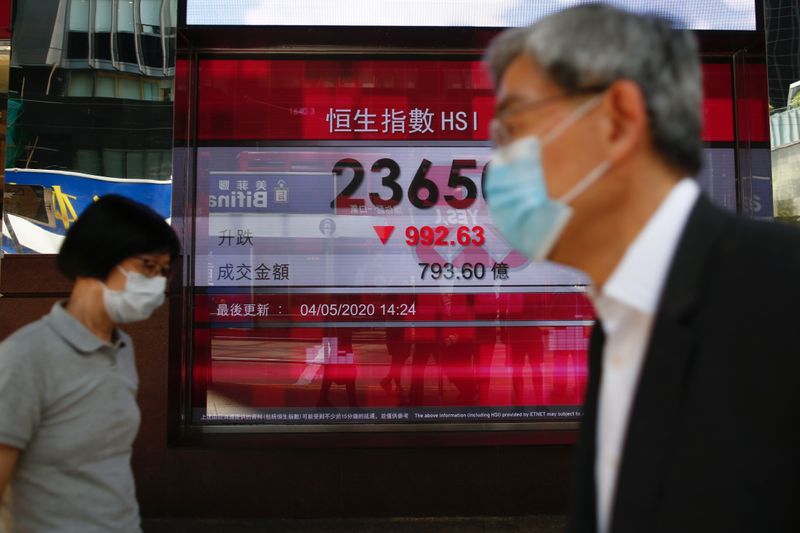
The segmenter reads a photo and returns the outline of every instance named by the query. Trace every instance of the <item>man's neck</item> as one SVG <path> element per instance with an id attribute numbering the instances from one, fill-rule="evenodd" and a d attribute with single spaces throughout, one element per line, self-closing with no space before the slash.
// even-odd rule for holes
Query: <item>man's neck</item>
<path id="1" fill-rule="evenodd" d="M 585 272 L 597 289 L 601 288 L 612 274 L 633 242 L 680 179 L 680 175 L 668 169 L 660 167 L 648 173 L 647 178 L 642 180 L 642 173 L 620 184 L 619 199 L 612 208 L 605 208 L 602 212 L 591 217 L 591 222 L 576 223 L 554 249 L 550 257 L 553 261 L 571 266 Z"/>

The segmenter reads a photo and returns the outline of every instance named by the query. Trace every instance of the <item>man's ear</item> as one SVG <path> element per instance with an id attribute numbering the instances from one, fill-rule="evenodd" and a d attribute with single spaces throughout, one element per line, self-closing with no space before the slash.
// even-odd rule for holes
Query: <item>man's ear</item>
<path id="1" fill-rule="evenodd" d="M 603 143 L 604 141 L 607 158 L 613 162 L 618 162 L 627 158 L 639 148 L 649 137 L 648 125 L 649 121 L 646 103 L 641 88 L 634 82 L 627 80 L 618 80 L 609 87 L 604 96 L 601 106 L 604 112 Z"/>

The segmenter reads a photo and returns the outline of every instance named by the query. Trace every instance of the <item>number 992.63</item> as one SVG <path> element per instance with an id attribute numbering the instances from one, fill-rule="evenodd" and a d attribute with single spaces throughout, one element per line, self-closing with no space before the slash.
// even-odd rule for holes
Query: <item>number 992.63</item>
<path id="1" fill-rule="evenodd" d="M 459 226 L 451 235 L 451 229 L 446 226 L 435 226 L 437 227 L 425 226 L 420 227 L 412 226 L 408 226 L 405 231 L 406 243 L 410 246 L 421 246 L 425 247 L 436 246 L 481 246 L 486 242 L 485 231 L 482 226 Z"/>

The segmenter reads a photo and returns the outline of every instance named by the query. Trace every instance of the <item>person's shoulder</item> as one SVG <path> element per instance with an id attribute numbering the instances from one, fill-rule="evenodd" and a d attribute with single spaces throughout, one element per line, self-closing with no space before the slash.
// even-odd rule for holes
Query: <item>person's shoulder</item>
<path id="1" fill-rule="evenodd" d="M 762 254 L 760 258 L 785 261 L 800 261 L 800 228 L 782 222 L 771 220 L 759 220 L 751 219 L 740 216 L 734 216 L 733 221 L 728 239 L 736 243 L 744 253 L 755 254 Z"/>
<path id="2" fill-rule="evenodd" d="M 49 352 L 48 347 L 54 333 L 47 323 L 47 315 L 24 326 L 17 330 L 0 343 L 0 369 L 21 364 L 29 364 L 46 357 Z"/>
<path id="3" fill-rule="evenodd" d="M 687 229 L 693 232 L 704 232 L 722 230 L 714 240 L 718 244 L 723 245 L 721 250 L 729 253 L 757 249 L 761 250 L 780 249 L 790 253 L 796 252 L 800 256 L 800 227 L 769 219 L 754 219 L 739 215 L 712 203 L 707 197 L 701 196 L 697 203 Z"/>
<path id="4" fill-rule="evenodd" d="M 740 290 L 745 290 L 746 285 L 763 289 L 784 284 L 787 290 L 800 290 L 800 278 L 797 274 L 800 270 L 800 228 L 778 221 L 752 219 L 726 211 L 717 207 L 710 207 L 713 212 L 706 220 L 711 222 L 708 226 L 722 222 L 718 227 L 725 228 L 709 243 L 710 247 L 708 258 L 713 263 L 718 278 L 727 282 L 736 279 Z M 708 227 L 695 225 L 692 230 L 698 232 L 709 231 Z M 758 281 L 757 284 L 750 283 L 740 284 L 745 280 Z"/>
<path id="5" fill-rule="evenodd" d="M 761 239 L 767 238 L 766 244 L 779 241 L 788 242 L 796 242 L 800 241 L 800 226 L 792 225 L 788 223 L 771 219 L 754 219 L 739 215 L 733 215 L 735 229 L 744 234 Z"/>

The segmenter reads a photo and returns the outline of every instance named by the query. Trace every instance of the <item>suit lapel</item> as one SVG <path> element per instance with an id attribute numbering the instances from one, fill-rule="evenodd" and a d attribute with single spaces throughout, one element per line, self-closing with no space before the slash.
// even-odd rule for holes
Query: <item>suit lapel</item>
<path id="1" fill-rule="evenodd" d="M 693 329 L 693 317 L 697 308 L 708 261 L 716 241 L 727 223 L 727 217 L 711 205 L 709 201 L 701 196 L 689 217 L 667 277 L 629 418 L 622 461 L 618 477 L 611 532 L 637 532 L 651 530 L 658 507 L 662 484 L 671 457 L 670 453 L 680 414 L 685 380 L 691 369 L 692 356 L 696 335 Z"/>
<path id="2" fill-rule="evenodd" d="M 593 328 L 588 354 L 589 372 L 580 430 L 580 434 L 576 449 L 571 482 L 570 509 L 567 533 L 595 533 L 597 523 L 594 466 L 596 451 L 597 414 L 599 390 L 602 371 L 602 356 L 605 340 L 602 326 L 598 319 Z"/>

